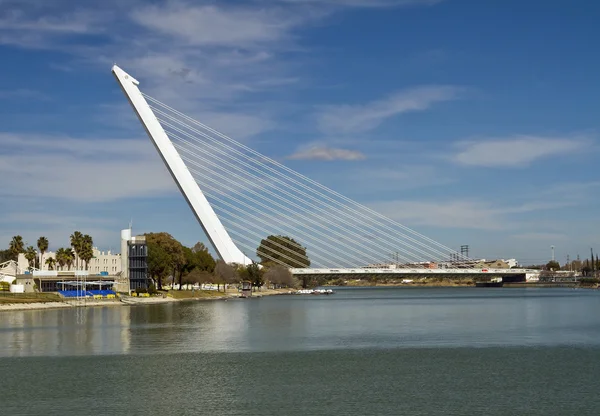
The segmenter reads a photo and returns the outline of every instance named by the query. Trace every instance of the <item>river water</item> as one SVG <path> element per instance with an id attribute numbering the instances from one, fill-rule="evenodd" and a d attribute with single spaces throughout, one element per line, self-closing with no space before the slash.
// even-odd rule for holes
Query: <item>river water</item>
<path id="1" fill-rule="evenodd" d="M 0 312 L 0 415 L 88 415 L 92 414 L 169 415 L 599 415 L 600 411 L 600 291 L 571 289 L 446 288 L 341 288 L 333 296 L 281 296 L 223 301 L 187 302 L 131 307 L 112 307 Z"/>

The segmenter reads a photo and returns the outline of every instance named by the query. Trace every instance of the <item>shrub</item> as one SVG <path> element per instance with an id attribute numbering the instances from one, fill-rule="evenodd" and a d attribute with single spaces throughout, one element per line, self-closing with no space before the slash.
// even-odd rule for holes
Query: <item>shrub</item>
<path id="1" fill-rule="evenodd" d="M 147 294 L 148 293 L 152 295 L 157 294 L 158 292 L 154 284 L 150 284 L 147 290 Z"/>

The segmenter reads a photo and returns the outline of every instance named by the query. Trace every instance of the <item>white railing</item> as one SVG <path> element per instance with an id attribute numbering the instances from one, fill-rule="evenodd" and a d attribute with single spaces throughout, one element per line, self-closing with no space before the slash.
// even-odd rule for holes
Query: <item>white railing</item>
<path id="1" fill-rule="evenodd" d="M 360 268 L 350 269 L 340 269 L 297 268 L 289 270 L 295 275 L 324 275 L 322 274 L 334 275 L 338 274 L 343 275 L 353 274 L 358 275 L 389 274 L 394 274 L 405 275 L 409 274 L 422 275 L 437 275 L 460 274 L 539 274 L 539 270 L 519 269 L 364 269 Z"/>

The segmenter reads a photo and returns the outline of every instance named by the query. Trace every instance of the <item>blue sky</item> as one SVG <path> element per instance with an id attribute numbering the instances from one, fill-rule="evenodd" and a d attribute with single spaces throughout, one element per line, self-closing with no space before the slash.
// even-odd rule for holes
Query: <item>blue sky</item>
<path id="1" fill-rule="evenodd" d="M 93 235 L 101 249 L 118 248 L 119 230 L 133 220 L 134 232 L 167 231 L 186 244 L 206 239 L 109 72 L 115 62 L 138 79 L 147 93 L 346 195 L 454 248 L 469 243 L 473 257 L 516 257 L 524 263 L 547 261 L 553 244 L 559 260 L 588 255 L 590 247 L 598 247 L 598 124 L 600 59 L 594 48 L 600 36 L 600 4 L 591 1 L 331 0 L 181 1 L 107 0 L 103 2 L 79 2 L 75 8 L 70 1 L 0 0 L 0 212 L 0 242 L 19 232 L 32 244 L 40 234 L 49 237 L 52 250 L 66 244 L 74 228 Z M 128 178 L 144 177 L 142 184 Z"/>

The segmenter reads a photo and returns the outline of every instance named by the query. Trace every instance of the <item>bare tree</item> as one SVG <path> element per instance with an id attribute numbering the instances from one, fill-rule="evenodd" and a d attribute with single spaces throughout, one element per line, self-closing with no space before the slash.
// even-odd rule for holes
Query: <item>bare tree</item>
<path id="1" fill-rule="evenodd" d="M 220 291 L 220 284 L 223 284 L 225 293 L 226 289 L 226 285 L 235 282 L 239 280 L 238 274 L 235 268 L 229 265 L 221 260 L 217 260 L 214 271 L 214 275 L 217 285 L 217 290 Z"/>
<path id="2" fill-rule="evenodd" d="M 297 281 L 292 274 L 288 268 L 278 265 L 272 265 L 267 271 L 264 276 L 265 279 L 273 284 L 275 288 L 280 287 L 294 287 L 297 285 Z"/>
<path id="3" fill-rule="evenodd" d="M 210 272 L 203 271 L 196 268 L 191 271 L 183 276 L 183 283 L 187 285 L 188 284 L 192 284 L 192 285 L 196 284 L 200 285 L 211 282 L 213 280 L 213 276 Z"/>

